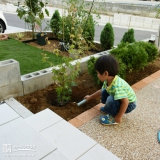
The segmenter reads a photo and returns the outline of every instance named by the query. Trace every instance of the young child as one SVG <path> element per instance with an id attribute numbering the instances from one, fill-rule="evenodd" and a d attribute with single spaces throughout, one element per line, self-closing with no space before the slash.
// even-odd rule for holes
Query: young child
<path id="1" fill-rule="evenodd" d="M 128 113 L 135 109 L 136 107 L 136 96 L 133 90 L 127 82 L 118 76 L 118 63 L 116 59 L 110 54 L 106 55 L 104 55 L 98 58 L 95 64 L 95 70 L 97 71 L 97 75 L 98 77 L 103 83 L 102 89 L 101 89 L 97 91 L 91 95 L 86 95 L 84 98 L 88 101 L 90 100 L 101 96 L 101 102 L 106 105 L 100 108 L 101 112 L 107 114 L 105 115 L 100 117 L 100 122 L 105 125 L 108 125 L 121 123 L 124 113 Z"/>

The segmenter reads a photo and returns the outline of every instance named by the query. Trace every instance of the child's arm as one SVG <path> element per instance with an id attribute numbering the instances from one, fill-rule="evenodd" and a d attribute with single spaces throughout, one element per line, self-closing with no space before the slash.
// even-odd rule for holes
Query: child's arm
<path id="1" fill-rule="evenodd" d="M 93 99 L 97 98 L 101 96 L 101 89 L 97 91 L 91 95 L 87 95 L 83 98 L 86 99 L 88 101 L 92 99 Z"/>
<path id="2" fill-rule="evenodd" d="M 124 98 L 120 100 L 121 102 L 120 109 L 118 113 L 115 117 L 115 121 L 118 123 L 120 123 L 122 120 L 123 115 L 125 112 L 127 108 L 129 103 L 128 98 Z"/>

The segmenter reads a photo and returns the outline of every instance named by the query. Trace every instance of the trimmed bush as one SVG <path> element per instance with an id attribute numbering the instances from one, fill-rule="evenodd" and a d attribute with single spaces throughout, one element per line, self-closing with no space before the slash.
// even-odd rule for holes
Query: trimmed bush
<path id="1" fill-rule="evenodd" d="M 148 42 L 144 42 L 140 41 L 142 42 L 136 42 L 136 44 L 142 46 L 144 48 L 148 55 L 148 62 L 153 62 L 153 60 L 155 60 L 157 58 L 158 54 L 158 48 L 153 44 Z"/>
<path id="2" fill-rule="evenodd" d="M 97 59 L 98 58 L 92 57 L 90 57 L 90 58 L 87 62 L 88 73 L 92 76 L 93 76 L 93 78 L 96 83 L 96 84 L 100 85 L 101 83 L 102 82 L 98 79 L 96 70 L 95 69 L 95 63 Z"/>
<path id="3" fill-rule="evenodd" d="M 114 33 L 113 28 L 111 24 L 112 23 L 107 23 L 103 29 L 100 36 L 100 40 L 101 46 L 103 50 L 108 50 L 112 48 L 114 44 Z"/>
<path id="4" fill-rule="evenodd" d="M 132 29 L 130 29 L 126 32 L 125 33 L 123 36 L 122 40 L 121 41 L 121 42 L 125 42 L 126 44 L 126 42 L 131 43 L 135 42 L 134 35 L 134 29 L 130 28 Z"/>
<path id="5" fill-rule="evenodd" d="M 60 30 L 60 26 L 61 18 L 58 10 L 55 10 L 54 14 L 53 14 L 51 19 L 50 22 L 50 26 L 52 31 L 55 36 L 58 36 L 58 34 Z"/>
<path id="6" fill-rule="evenodd" d="M 110 51 L 111 52 L 109 53 L 114 55 L 124 63 L 127 67 L 127 69 L 128 71 L 137 70 L 144 68 L 148 63 L 148 55 L 143 47 L 137 44 L 138 43 L 128 44 L 130 45 L 126 44 L 122 43 L 123 44 L 118 45 L 118 47 Z"/>
<path id="7" fill-rule="evenodd" d="M 121 59 L 119 59 L 116 57 L 118 61 L 119 65 L 119 71 L 118 75 L 122 78 L 125 79 L 126 78 L 126 74 L 127 66 L 123 63 Z"/>
<path id="8" fill-rule="evenodd" d="M 102 85 L 102 83 L 98 78 L 97 73 L 95 69 L 95 65 L 97 58 L 93 57 L 90 57 L 90 58 L 87 62 L 88 73 L 91 75 L 96 83 L 96 84 L 101 85 Z M 126 75 L 126 68 L 127 68 L 125 64 L 121 61 L 122 60 L 116 57 L 117 61 L 118 59 L 119 67 L 119 74 L 118 75 L 124 79 L 125 79 Z"/>

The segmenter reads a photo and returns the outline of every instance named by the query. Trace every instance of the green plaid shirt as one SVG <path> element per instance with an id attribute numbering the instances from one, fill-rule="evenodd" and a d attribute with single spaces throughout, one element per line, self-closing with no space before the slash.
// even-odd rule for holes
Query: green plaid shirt
<path id="1" fill-rule="evenodd" d="M 129 102 L 134 102 L 136 101 L 136 97 L 135 93 L 129 84 L 124 80 L 117 75 L 116 75 L 111 84 L 109 85 L 111 86 L 107 86 L 107 81 L 104 81 L 102 88 L 107 90 L 108 94 L 114 96 L 114 100 L 119 100 L 124 98 L 128 98 Z"/>

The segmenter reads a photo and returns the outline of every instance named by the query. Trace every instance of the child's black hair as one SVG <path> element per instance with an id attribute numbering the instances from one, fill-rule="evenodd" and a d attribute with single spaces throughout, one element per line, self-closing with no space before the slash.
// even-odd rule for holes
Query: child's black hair
<path id="1" fill-rule="evenodd" d="M 108 55 L 104 55 L 98 58 L 95 64 L 95 70 L 99 72 L 101 75 L 106 71 L 108 72 L 109 76 L 114 76 L 118 74 L 118 70 L 119 66 L 118 62 L 115 57 L 110 54 L 106 54 Z"/>

